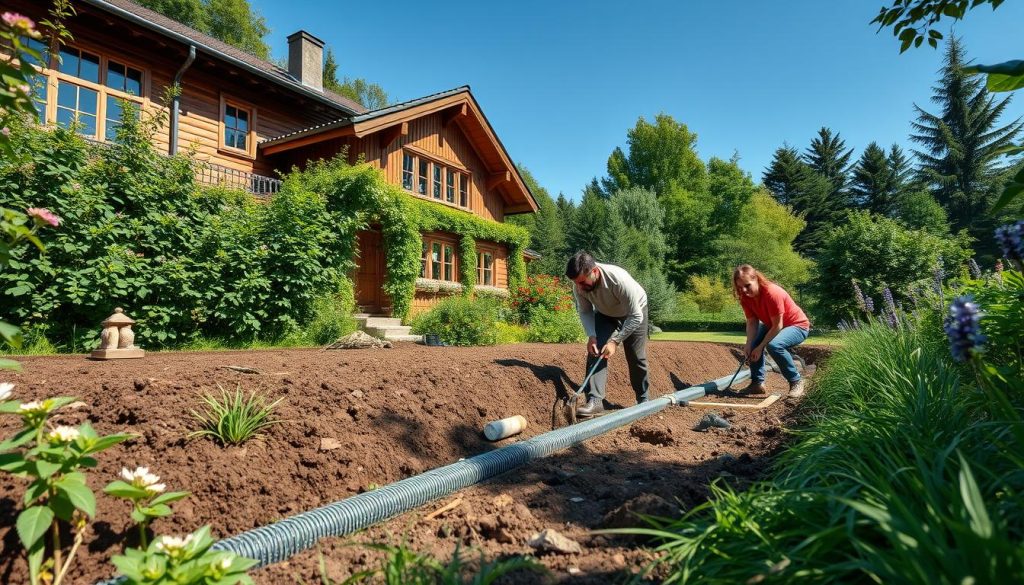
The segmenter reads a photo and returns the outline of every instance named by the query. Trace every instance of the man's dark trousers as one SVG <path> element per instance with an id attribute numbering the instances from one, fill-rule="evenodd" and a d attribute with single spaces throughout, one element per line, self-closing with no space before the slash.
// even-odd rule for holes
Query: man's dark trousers
<path id="1" fill-rule="evenodd" d="M 649 323 L 647 310 L 645 307 L 643 322 L 632 334 L 622 340 L 620 349 L 624 350 L 629 369 L 630 381 L 638 403 L 648 399 L 649 381 L 646 346 Z M 609 339 L 622 325 L 625 318 L 612 318 L 595 311 L 595 323 L 598 352 L 606 345 Z M 608 375 L 607 360 L 603 360 L 590 380 L 587 389 L 588 396 L 602 400 L 605 400 Z M 597 358 L 588 355 L 587 370 L 589 372 Z"/>

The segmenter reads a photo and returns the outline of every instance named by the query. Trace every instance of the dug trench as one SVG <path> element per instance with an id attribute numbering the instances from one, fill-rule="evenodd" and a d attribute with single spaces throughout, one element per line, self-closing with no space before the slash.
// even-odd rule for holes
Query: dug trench
<path id="1" fill-rule="evenodd" d="M 484 348 L 436 348 L 401 343 L 395 349 L 334 351 L 154 352 L 140 360 L 90 361 L 78 356 L 21 358 L 23 370 L 5 377 L 16 384 L 14 397 L 23 401 L 61 395 L 79 398 L 52 419 L 53 424 L 91 423 L 100 433 L 130 432 L 137 437 L 102 453 L 88 480 L 95 492 L 117 477 L 122 467 L 148 466 L 172 490 L 188 490 L 192 496 L 174 505 L 175 515 L 153 523 L 154 533 L 180 535 L 210 523 L 216 536 L 225 537 L 550 430 L 553 400 L 576 387 L 585 374 L 580 345 L 525 344 Z M 581 553 L 538 555 L 555 581 L 605 584 L 641 570 L 654 557 L 633 538 L 591 534 L 594 529 L 640 525 L 635 513 L 674 517 L 707 499 L 711 482 L 719 478 L 741 489 L 763 473 L 772 453 L 782 447 L 796 400 L 785 398 L 762 410 L 717 409 L 733 426 L 729 429 L 691 430 L 708 409 L 675 407 L 346 538 L 329 539 L 287 561 L 252 573 L 258 584 L 318 582 L 321 555 L 331 578 L 340 579 L 373 566 L 380 554 L 358 543 L 404 542 L 417 551 L 446 558 L 460 545 L 468 560 L 534 553 L 526 540 L 548 527 L 581 544 Z M 201 395 L 239 388 L 282 399 L 276 414 L 283 422 L 239 447 L 222 447 L 208 438 L 188 438 L 197 425 L 190 411 L 200 408 Z M 652 397 L 735 372 L 737 348 L 706 343 L 654 342 L 649 345 Z M 127 503 L 99 493 L 97 512 L 68 582 L 88 584 L 113 576 L 110 557 L 136 541 Z M 14 526 L 26 482 L 6 474 L 0 476 L 0 583 L 26 583 L 27 568 Z M 486 422 L 520 413 L 530 422 L 524 434 L 492 444 L 480 432 Z M 607 400 L 627 407 L 635 402 L 622 356 L 616 355 L 611 365 Z M 0 437 L 11 437 L 21 421 L 10 415 L 0 418 Z M 769 374 L 769 391 L 785 395 L 786 384 L 777 374 Z M 800 352 L 812 364 L 825 353 L 808 347 Z M 524 573 L 509 582 L 537 582 L 539 577 Z M 714 400 L 758 402 L 726 396 Z"/>

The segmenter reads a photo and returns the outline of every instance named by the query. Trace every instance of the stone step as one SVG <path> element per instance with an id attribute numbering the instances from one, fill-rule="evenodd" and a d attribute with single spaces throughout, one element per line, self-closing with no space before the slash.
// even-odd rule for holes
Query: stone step
<path id="1" fill-rule="evenodd" d="M 414 335 L 410 334 L 408 335 L 398 335 L 390 336 L 386 339 L 389 341 L 396 342 L 409 342 L 422 343 L 423 339 L 423 335 Z"/>
<path id="2" fill-rule="evenodd" d="M 366 333 L 372 336 L 384 339 L 392 339 L 393 336 L 398 335 L 408 335 L 411 330 L 411 327 L 398 325 L 399 326 L 369 326 L 362 328 Z"/>

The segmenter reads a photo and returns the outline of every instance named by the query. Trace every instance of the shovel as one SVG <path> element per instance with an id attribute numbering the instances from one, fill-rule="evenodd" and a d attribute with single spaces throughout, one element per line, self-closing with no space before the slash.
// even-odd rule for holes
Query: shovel
<path id="1" fill-rule="evenodd" d="M 578 400 L 583 394 L 591 377 L 593 376 L 601 362 L 604 358 L 598 358 L 575 392 L 565 399 L 556 398 L 552 416 L 552 428 L 558 428 L 557 412 L 561 402 L 564 418 L 571 425 L 577 423 L 576 411 Z"/>
<path id="2" fill-rule="evenodd" d="M 726 391 L 730 390 L 738 375 L 744 366 L 747 362 L 748 358 L 744 356 L 744 359 L 740 363 L 734 375 L 727 386 L 722 391 Z"/>

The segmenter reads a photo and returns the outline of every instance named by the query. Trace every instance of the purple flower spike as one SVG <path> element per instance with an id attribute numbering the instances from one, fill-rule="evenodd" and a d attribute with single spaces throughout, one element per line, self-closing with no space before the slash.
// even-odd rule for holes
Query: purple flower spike
<path id="1" fill-rule="evenodd" d="M 883 299 L 885 307 L 890 313 L 895 313 L 896 307 L 893 296 L 890 289 L 886 286 L 883 290 Z"/>
<path id="2" fill-rule="evenodd" d="M 856 281 L 852 281 L 853 286 L 855 295 L 855 300 L 857 304 L 859 310 L 864 311 L 866 310 L 865 305 L 865 299 L 862 291 Z"/>
<path id="3" fill-rule="evenodd" d="M 870 314 L 874 314 L 874 304 L 873 300 L 869 295 L 865 299 L 865 311 Z"/>
<path id="4" fill-rule="evenodd" d="M 1014 223 L 1002 226 L 996 229 L 995 233 L 996 239 L 1002 249 L 1003 253 L 1006 258 L 1020 262 L 1024 261 L 1024 220 L 1020 220 Z"/>
<path id="5" fill-rule="evenodd" d="M 945 279 L 945 273 L 942 256 L 940 255 L 937 260 L 935 267 L 933 269 L 933 288 L 936 293 L 941 295 L 942 291 L 943 283 Z"/>
<path id="6" fill-rule="evenodd" d="M 949 315 L 945 321 L 944 328 L 950 343 L 951 354 L 958 361 L 965 361 L 982 352 L 986 337 L 982 334 L 980 326 L 981 314 L 978 306 L 969 294 L 955 299 L 951 305 Z"/>
<path id="7" fill-rule="evenodd" d="M 968 266 L 972 279 L 979 280 L 982 276 L 982 272 L 977 262 L 972 258 L 968 261 Z"/>

